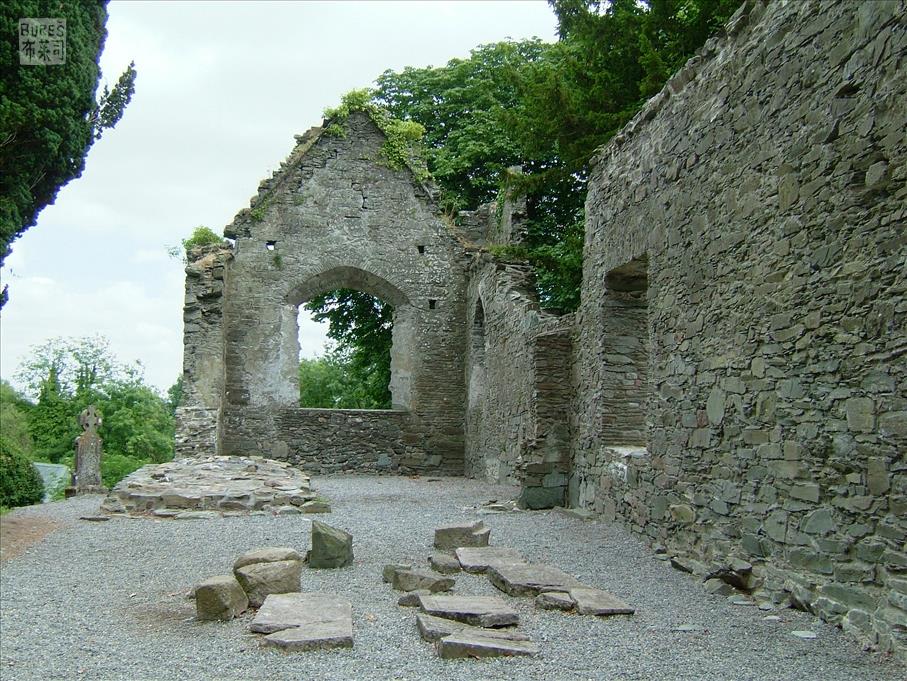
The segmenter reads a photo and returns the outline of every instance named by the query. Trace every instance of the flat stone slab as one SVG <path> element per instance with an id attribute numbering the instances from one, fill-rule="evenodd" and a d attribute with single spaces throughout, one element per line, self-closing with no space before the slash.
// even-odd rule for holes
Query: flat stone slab
<path id="1" fill-rule="evenodd" d="M 267 635 L 262 640 L 263 645 L 277 647 L 290 651 L 299 651 L 320 650 L 334 648 L 353 648 L 352 619 L 342 621 L 322 622 L 313 623 L 305 626 L 286 629 Z"/>
<path id="2" fill-rule="evenodd" d="M 498 629 L 477 627 L 449 619 L 438 617 L 421 612 L 417 617 L 417 626 L 423 639 L 430 642 L 434 642 L 446 636 L 461 632 L 481 633 L 487 637 L 499 638 L 507 640 L 530 640 L 526 634 L 513 628 L 502 628 Z"/>
<path id="3" fill-rule="evenodd" d="M 544 591 L 569 591 L 575 588 L 581 588 L 585 586 L 573 576 L 553 566 L 533 564 L 507 564 L 488 568 L 488 573 L 490 580 L 494 586 L 511 596 L 537 595 Z"/>
<path id="4" fill-rule="evenodd" d="M 481 627 L 501 627 L 515 625 L 519 623 L 519 614 L 502 600 L 496 597 L 480 596 L 443 596 L 433 595 L 420 597 L 422 611 L 428 614 L 461 622 Z"/>
<path id="5" fill-rule="evenodd" d="M 625 614 L 635 614 L 635 608 L 631 607 L 609 592 L 598 589 L 597 588 L 574 588 L 569 591 L 569 596 L 575 603 L 576 611 L 582 615 L 594 615 L 599 616 Z"/>
<path id="6" fill-rule="evenodd" d="M 304 592 L 268 595 L 249 627 L 252 632 L 268 634 L 294 628 L 309 628 L 315 625 L 343 622 L 348 622 L 352 626 L 352 610 L 350 602 L 331 594 Z"/>
<path id="7" fill-rule="evenodd" d="M 569 611 L 574 609 L 575 603 L 568 593 L 562 592 L 541 592 L 535 599 L 535 606 L 542 609 Z"/>
<path id="8" fill-rule="evenodd" d="M 456 557 L 464 571 L 471 573 L 484 573 L 491 567 L 514 564 L 527 564 L 525 559 L 516 549 L 505 547 L 489 546 L 485 547 L 461 547 L 456 549 L 455 553 Z"/>
<path id="9" fill-rule="evenodd" d="M 312 491 L 309 477 L 299 470 L 283 462 L 252 456 L 212 456 L 195 458 L 183 458 L 161 464 L 146 465 L 123 479 L 112 489 L 102 504 L 101 510 L 108 513 L 123 513 L 133 515 L 150 515 L 156 510 L 165 510 L 179 513 L 173 517 L 179 519 L 212 517 L 235 511 L 246 513 L 263 510 L 276 513 L 279 509 L 288 507 L 301 508 L 311 502 L 316 502 L 322 507 L 330 507 Z M 194 512 L 205 512 L 209 516 L 190 516 Z"/>
<path id="10" fill-rule="evenodd" d="M 439 657 L 444 659 L 467 658 L 480 658 L 510 656 L 532 656 L 538 654 L 538 646 L 530 641 L 516 641 L 490 637 L 481 633 L 459 632 L 441 639 L 435 644 Z"/>
<path id="11" fill-rule="evenodd" d="M 461 572 L 461 565 L 457 558 L 446 553 L 438 552 L 433 552 L 429 558 L 429 564 L 433 570 L 442 574 L 455 574 Z"/>
<path id="12" fill-rule="evenodd" d="M 448 577 L 442 577 L 427 571 L 414 569 L 412 570 L 399 570 L 394 573 L 392 585 L 394 589 L 408 592 L 425 589 L 432 593 L 448 591 L 454 586 L 455 580 Z"/>
<path id="13" fill-rule="evenodd" d="M 434 533 L 434 547 L 443 550 L 455 549 L 461 547 L 488 546 L 491 529 L 485 527 L 481 520 L 473 523 L 463 524 L 454 524 L 442 526 L 436 529 Z"/>

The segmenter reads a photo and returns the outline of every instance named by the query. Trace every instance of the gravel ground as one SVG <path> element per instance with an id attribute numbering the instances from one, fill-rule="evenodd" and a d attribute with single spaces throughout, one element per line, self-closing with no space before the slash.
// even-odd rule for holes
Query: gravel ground
<path id="1" fill-rule="evenodd" d="M 257 636 L 248 632 L 249 614 L 230 623 L 195 623 L 193 602 L 185 597 L 193 584 L 208 576 L 229 573 L 233 559 L 246 550 L 267 545 L 308 548 L 310 521 L 302 516 L 230 518 L 211 520 L 114 519 L 103 524 L 77 520 L 97 510 L 101 497 L 91 496 L 15 511 L 16 515 L 42 515 L 67 524 L 21 555 L 4 563 L 1 580 L 0 677 L 5 681 L 32 679 L 183 680 L 424 679 L 621 679 L 810 680 L 905 679 L 905 667 L 865 651 L 838 630 L 805 613 L 789 610 L 769 614 L 707 594 L 692 577 L 673 570 L 620 525 L 584 521 L 553 512 L 520 512 L 477 516 L 475 506 L 489 500 L 512 498 L 516 490 L 467 480 L 345 476 L 313 480 L 314 486 L 332 500 L 334 512 L 323 519 L 354 534 L 355 565 L 339 570 L 304 570 L 302 589 L 346 595 L 354 605 L 354 649 L 292 654 L 260 647 Z M 396 606 L 397 593 L 381 581 L 381 567 L 390 562 L 425 563 L 435 526 L 479 518 L 492 528 L 491 544 L 518 548 L 529 560 L 554 564 L 590 584 L 609 590 L 638 608 L 634 616 L 597 619 L 534 609 L 531 599 L 511 599 L 521 614 L 521 627 L 541 646 L 538 658 L 441 661 L 415 630 L 415 610 Z M 499 594 L 482 575 L 457 575 L 455 594 Z M 792 632 L 811 629 L 818 637 L 801 641 Z M 679 625 L 695 625 L 694 632 L 673 631 Z M 764 621 L 766 614 L 781 615 L 781 622 Z"/>

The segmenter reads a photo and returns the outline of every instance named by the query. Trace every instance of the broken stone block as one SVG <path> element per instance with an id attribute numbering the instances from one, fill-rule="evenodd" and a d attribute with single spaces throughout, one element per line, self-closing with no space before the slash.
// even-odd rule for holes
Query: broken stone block
<path id="1" fill-rule="evenodd" d="M 428 614 L 482 627 L 501 627 L 515 625 L 520 621 L 518 613 L 499 598 L 483 596 L 444 596 L 433 595 L 420 597 L 422 611 Z"/>
<path id="2" fill-rule="evenodd" d="M 633 614 L 635 610 L 612 594 L 599 589 L 584 587 L 570 589 L 569 595 L 575 603 L 576 611 L 582 615 L 594 615 L 599 616 L 623 614 Z"/>
<path id="3" fill-rule="evenodd" d="M 308 557 L 309 568 L 338 568 L 351 564 L 353 560 L 352 537 L 349 533 L 319 521 L 313 521 L 312 528 L 312 547 Z"/>
<path id="4" fill-rule="evenodd" d="M 268 596 L 272 594 L 285 594 L 299 591 L 302 562 L 297 560 L 280 561 L 249 564 L 234 570 L 234 575 L 248 596 L 249 602 L 253 607 L 260 607 Z"/>
<path id="5" fill-rule="evenodd" d="M 502 628 L 494 629 L 477 627 L 453 620 L 420 613 L 417 617 L 417 626 L 422 637 L 426 641 L 433 642 L 455 633 L 464 632 L 481 632 L 484 636 L 509 640 L 521 640 L 526 641 L 530 638 L 524 633 L 513 628 Z"/>
<path id="6" fill-rule="evenodd" d="M 249 551 L 243 554 L 234 562 L 233 569 L 235 570 L 251 564 L 294 560 L 302 562 L 302 556 L 294 549 L 287 547 L 266 547 Z"/>
<path id="7" fill-rule="evenodd" d="M 345 621 L 329 622 L 319 622 L 303 627 L 285 629 L 265 636 L 262 640 L 264 645 L 278 647 L 285 650 L 297 652 L 335 648 L 353 648 L 352 620 Z"/>
<path id="8" fill-rule="evenodd" d="M 517 564 L 526 564 L 526 560 L 519 552 L 512 548 L 486 546 L 488 547 L 462 547 L 456 549 L 455 554 L 460 566 L 468 573 L 484 573 L 491 567 L 502 565 Z"/>
<path id="9" fill-rule="evenodd" d="M 419 589 L 404 594 L 398 599 L 397 604 L 404 607 L 421 607 L 421 596 L 427 596 L 432 594 L 428 589 Z"/>
<path id="10" fill-rule="evenodd" d="M 511 656 L 530 656 L 538 654 L 538 647 L 530 641 L 515 641 L 485 636 L 480 633 L 464 633 L 453 634 L 441 639 L 435 644 L 439 657 L 444 659 L 465 658 L 477 658 Z"/>
<path id="11" fill-rule="evenodd" d="M 541 609 L 553 609 L 565 611 L 569 611 L 574 608 L 575 603 L 568 593 L 551 591 L 552 592 L 541 592 L 535 599 L 535 606 Z"/>
<path id="12" fill-rule="evenodd" d="M 448 591 L 453 587 L 455 582 L 452 578 L 446 577 L 439 577 L 426 571 L 418 570 L 400 570 L 395 573 L 392 584 L 395 589 L 408 592 L 421 589 L 425 589 L 433 593 L 437 592 Z"/>
<path id="13" fill-rule="evenodd" d="M 734 588 L 719 578 L 711 578 L 704 582 L 705 589 L 710 593 L 722 596 L 727 596 L 735 593 Z"/>
<path id="14" fill-rule="evenodd" d="M 439 527 L 435 530 L 434 543 L 435 548 L 443 550 L 455 549 L 459 547 L 487 546 L 489 542 L 490 529 L 485 527 L 481 521 L 469 524 L 456 524 Z"/>
<path id="15" fill-rule="evenodd" d="M 252 632 L 268 634 L 290 628 L 308 626 L 314 623 L 341 620 L 352 617 L 351 603 L 337 596 L 323 593 L 298 592 L 294 593 L 268 595 L 249 627 Z"/>
<path id="16" fill-rule="evenodd" d="M 410 570 L 414 567 L 409 563 L 399 563 L 397 564 L 387 564 L 383 569 L 382 576 L 384 583 L 393 583 L 395 573 L 402 570 Z"/>
<path id="17" fill-rule="evenodd" d="M 253 632 L 269 634 L 263 640 L 263 644 L 295 651 L 352 646 L 352 609 L 350 603 L 334 595 L 317 593 L 293 593 L 268 596 L 250 626 Z"/>
<path id="18" fill-rule="evenodd" d="M 241 614 L 248 608 L 249 603 L 246 593 L 233 575 L 223 575 L 208 578 L 196 586 L 193 591 L 196 601 L 196 618 L 201 621 L 216 620 L 228 621 Z"/>
<path id="19" fill-rule="evenodd" d="M 318 499 L 304 502 L 299 508 L 302 513 L 310 514 L 321 513 L 330 513 L 331 509 L 330 504 L 326 501 Z"/>
<path id="20" fill-rule="evenodd" d="M 536 595 L 544 591 L 569 591 L 574 588 L 579 588 L 585 586 L 574 577 L 553 566 L 532 564 L 506 564 L 488 568 L 488 573 L 490 580 L 494 586 L 511 596 Z"/>
<path id="21" fill-rule="evenodd" d="M 432 569 L 443 574 L 455 574 L 461 571 L 461 567 L 460 563 L 456 558 L 445 553 L 435 552 L 429 558 L 429 563 Z"/>

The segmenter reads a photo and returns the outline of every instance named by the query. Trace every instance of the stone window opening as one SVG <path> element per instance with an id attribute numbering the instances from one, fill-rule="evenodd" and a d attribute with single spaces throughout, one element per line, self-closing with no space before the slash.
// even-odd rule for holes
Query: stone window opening
<path id="1" fill-rule="evenodd" d="M 648 310 L 648 256 L 644 254 L 607 272 L 605 279 L 606 296 L 603 309 L 605 333 L 603 343 L 601 430 L 602 444 L 608 447 L 646 449 L 648 441 L 649 360 L 650 350 Z"/>
<path id="2" fill-rule="evenodd" d="M 289 376 L 300 407 L 347 410 L 409 410 L 411 398 L 412 351 L 414 346 L 413 307 L 402 292 L 384 279 L 354 267 L 337 267 L 312 277 L 291 291 L 286 300 L 288 323 L 295 321 L 295 354 L 298 370 Z M 339 300 L 371 313 L 372 325 L 359 331 L 372 338 L 369 344 L 378 349 L 375 357 L 365 355 L 345 356 L 331 352 L 330 343 L 312 355 L 312 343 L 301 334 L 311 333 L 312 325 L 308 322 L 313 313 L 306 309 L 306 303 L 322 297 L 328 307 L 335 307 Z M 305 355 L 300 349 L 307 347 Z"/>
<path id="3" fill-rule="evenodd" d="M 267 250 L 270 251 L 274 251 L 276 250 L 277 242 L 275 241 L 266 241 L 265 245 Z"/>
<path id="4" fill-rule="evenodd" d="M 429 299 L 428 304 L 429 302 L 429 309 L 436 309 L 437 303 L 438 302 L 434 299 Z"/>
<path id="5" fill-rule="evenodd" d="M 423 245 L 417 245 L 417 250 L 419 254 L 424 255 L 425 253 L 425 246 Z"/>
<path id="6" fill-rule="evenodd" d="M 472 323 L 470 333 L 471 341 L 470 345 L 471 361 L 474 365 L 485 365 L 486 346 L 485 319 L 484 308 L 481 299 L 477 299 Z"/>

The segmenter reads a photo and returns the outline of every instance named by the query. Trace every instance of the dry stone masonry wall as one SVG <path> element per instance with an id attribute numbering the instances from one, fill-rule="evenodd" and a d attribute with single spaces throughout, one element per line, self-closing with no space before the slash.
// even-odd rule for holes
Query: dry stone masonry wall
<path id="1" fill-rule="evenodd" d="M 754 565 L 752 585 L 807 608 L 881 649 L 904 652 L 907 641 L 907 350 L 905 278 L 907 223 L 905 124 L 907 117 L 905 2 L 750 2 L 729 22 L 727 39 L 712 40 L 599 155 L 588 195 L 584 282 L 574 378 L 577 384 L 571 500 L 577 505 L 626 519 L 639 532 L 709 567 L 740 558 Z M 608 418 L 617 371 L 647 343 L 649 366 L 635 373 L 648 382 L 647 441 L 618 442 Z M 616 319 L 627 274 L 646 282 L 645 307 L 631 320 Z M 647 451 L 609 445 L 645 443 Z"/>

